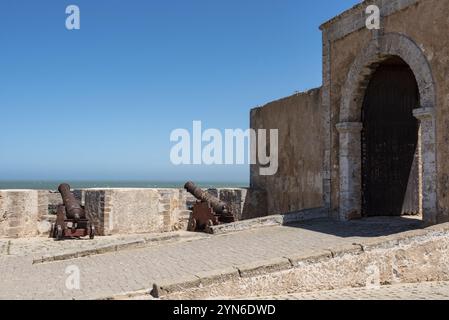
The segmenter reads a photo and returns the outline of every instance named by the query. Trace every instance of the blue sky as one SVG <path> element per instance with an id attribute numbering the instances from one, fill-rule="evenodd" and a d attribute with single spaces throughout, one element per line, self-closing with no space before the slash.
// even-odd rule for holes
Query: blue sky
<path id="1" fill-rule="evenodd" d="M 246 181 L 249 175 L 247 166 L 188 166 L 174 167 L 170 162 L 170 132 L 177 128 L 192 128 L 192 120 L 201 120 L 204 128 L 248 128 L 250 108 L 291 94 L 321 85 L 321 34 L 318 28 L 321 23 L 359 2 L 355 0 L 283 0 L 131 0 L 127 1 L 109 0 L 41 0 L 1 0 L 0 8 L 0 179 L 137 179 L 179 181 L 190 179 L 205 181 Z M 72 3 L 78 5 L 81 11 L 81 30 L 69 31 L 65 28 L 65 8 Z"/>

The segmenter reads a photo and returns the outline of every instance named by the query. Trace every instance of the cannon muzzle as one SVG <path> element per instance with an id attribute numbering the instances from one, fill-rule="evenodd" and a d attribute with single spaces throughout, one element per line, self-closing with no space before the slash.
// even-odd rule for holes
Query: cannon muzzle
<path id="1" fill-rule="evenodd" d="M 95 227 L 86 217 L 85 211 L 81 204 L 72 193 L 69 185 L 64 183 L 64 184 L 59 185 L 58 190 L 60 193 L 64 204 L 58 206 L 56 218 L 56 222 L 52 224 L 52 227 L 49 236 L 57 240 L 79 238 L 87 236 L 94 240 L 95 232 Z"/>

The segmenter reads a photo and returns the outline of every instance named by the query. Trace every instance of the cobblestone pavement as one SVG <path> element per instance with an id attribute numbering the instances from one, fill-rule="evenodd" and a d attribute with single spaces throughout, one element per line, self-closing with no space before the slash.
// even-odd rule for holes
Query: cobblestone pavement
<path id="1" fill-rule="evenodd" d="M 351 244 L 371 237 L 384 236 L 420 227 L 419 220 L 398 218 L 394 219 L 373 219 L 342 223 L 324 219 L 305 222 L 294 226 L 270 227 L 224 235 L 207 237 L 188 242 L 178 242 L 138 249 L 131 249 L 70 260 L 33 264 L 34 254 L 0 255 L 0 299 L 91 299 L 151 288 L 154 282 L 180 279 L 205 271 L 217 270 L 252 262 L 281 257 L 287 255 L 331 248 L 337 245 Z M 79 269 L 81 286 L 79 290 L 69 290 L 65 284 L 71 273 L 66 274 L 67 268 L 75 266 Z M 74 243 L 64 242 L 71 247 Z"/>
<path id="2" fill-rule="evenodd" d="M 253 299 L 268 300 L 449 300 L 449 282 L 422 282 L 424 283 L 408 284 L 399 284 L 387 286 L 383 286 L 378 288 L 358 288 L 342 289 L 330 291 L 323 291 L 307 293 L 301 293 L 278 296 L 259 298 L 255 298 Z"/>
<path id="3" fill-rule="evenodd" d="M 85 239 L 58 241 L 48 238 L 8 239 L 0 239 L 0 257 L 5 256 L 32 257 L 36 259 L 61 255 L 72 253 L 81 253 L 110 248 L 114 249 L 118 246 L 123 248 L 136 246 L 148 246 L 171 241 L 183 241 L 207 237 L 208 235 L 199 233 L 195 234 L 188 232 L 179 231 L 160 234 L 148 234 L 120 235 L 97 237 L 93 240 Z"/>

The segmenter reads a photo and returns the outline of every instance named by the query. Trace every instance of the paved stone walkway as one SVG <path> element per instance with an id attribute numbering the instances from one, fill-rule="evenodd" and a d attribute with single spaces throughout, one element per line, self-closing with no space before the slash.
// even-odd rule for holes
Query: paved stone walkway
<path id="1" fill-rule="evenodd" d="M 99 237 L 95 237 L 95 239 L 91 240 L 87 238 L 72 240 L 58 241 L 46 237 L 18 239 L 0 239 L 0 257 L 4 256 L 23 257 L 32 257 L 36 260 L 40 260 L 49 261 L 51 258 L 63 256 L 90 255 L 95 254 L 95 251 L 105 253 L 135 247 L 147 247 L 169 242 L 189 241 L 195 239 L 208 237 L 210 235 L 199 233 L 193 233 L 182 231 L 173 232 L 158 234 L 147 234 L 119 235 Z"/>
<path id="2" fill-rule="evenodd" d="M 324 291 L 308 293 L 301 293 L 278 296 L 259 298 L 255 298 L 253 299 L 268 300 L 449 300 L 449 282 L 422 282 L 424 283 L 406 284 L 399 284 L 387 286 L 383 286 L 378 288 L 354 288 L 329 291 Z"/>
<path id="3" fill-rule="evenodd" d="M 372 237 L 384 236 L 420 227 L 420 221 L 412 219 L 384 219 L 380 218 L 341 223 L 325 219 L 305 222 L 294 226 L 270 227 L 217 236 L 211 236 L 188 242 L 180 242 L 138 249 L 132 249 L 63 261 L 33 264 L 33 254 L 0 255 L 0 299 L 83 299 L 98 298 L 151 288 L 154 282 L 175 280 L 194 275 L 200 272 L 223 269 L 252 262 L 276 258 L 288 255 L 327 249 L 340 245 L 360 243 Z M 80 271 L 80 280 L 81 286 L 79 290 L 67 290 L 66 281 L 74 267 Z"/>

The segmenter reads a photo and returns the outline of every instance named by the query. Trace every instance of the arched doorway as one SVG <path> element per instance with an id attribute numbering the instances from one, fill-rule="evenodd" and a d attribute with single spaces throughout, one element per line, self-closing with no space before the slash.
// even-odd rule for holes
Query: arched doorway
<path id="1" fill-rule="evenodd" d="M 419 122 L 413 115 L 413 110 L 419 107 L 419 90 L 414 74 L 408 65 L 400 57 L 390 57 L 379 65 L 372 75 L 365 93 L 362 106 L 362 121 L 363 127 L 361 135 L 362 163 L 362 215 L 367 217 L 378 216 L 400 216 L 406 214 L 421 214 L 420 193 L 420 164 L 418 148 Z"/>
<path id="2" fill-rule="evenodd" d="M 338 150 L 339 163 L 337 168 L 339 176 L 338 183 L 338 195 L 339 219 L 344 221 L 362 217 L 364 202 L 363 194 L 364 184 L 362 168 L 362 133 L 363 127 L 362 110 L 365 94 L 374 73 L 381 67 L 387 65 L 399 57 L 412 71 L 415 78 L 419 93 L 419 105 L 413 109 L 413 115 L 419 122 L 420 141 L 419 152 L 422 165 L 419 173 L 421 177 L 419 185 L 423 219 L 429 223 L 436 223 L 443 219 L 438 216 L 436 179 L 437 179 L 435 126 L 436 94 L 435 84 L 430 65 L 422 49 L 411 39 L 403 34 L 395 33 L 386 33 L 374 37 L 369 43 L 356 57 L 347 75 L 345 83 L 342 88 L 340 104 L 340 121 L 336 126 L 339 135 Z"/>

